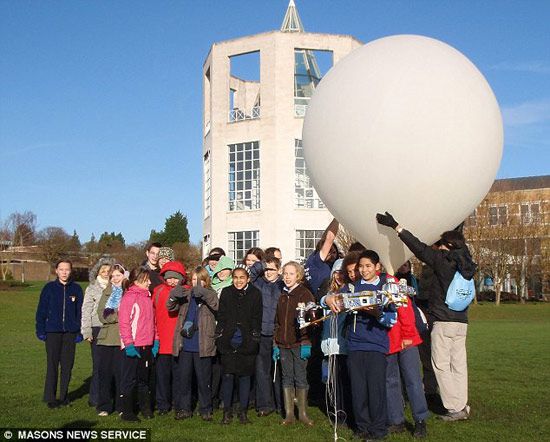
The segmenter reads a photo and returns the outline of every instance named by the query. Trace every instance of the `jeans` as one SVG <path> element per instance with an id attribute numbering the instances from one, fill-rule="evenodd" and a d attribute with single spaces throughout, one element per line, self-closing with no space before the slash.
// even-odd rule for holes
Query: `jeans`
<path id="1" fill-rule="evenodd" d="M 256 359 L 256 369 L 255 373 L 256 389 L 256 408 L 260 411 L 270 411 L 281 408 L 281 381 L 280 372 L 278 372 L 274 383 L 273 380 L 273 372 L 274 364 L 272 359 L 273 339 L 271 336 L 262 336 L 261 337 L 259 353 Z"/>
<path id="2" fill-rule="evenodd" d="M 159 354 L 156 359 L 155 364 L 155 394 L 157 409 L 160 410 L 167 411 L 171 409 L 172 401 L 175 396 L 176 384 L 175 386 L 176 368 L 173 356 L 170 354 Z"/>
<path id="3" fill-rule="evenodd" d="M 224 403 L 224 410 L 231 410 L 232 406 L 234 382 L 235 382 L 235 375 L 231 374 L 224 374 L 222 380 L 222 396 Z M 251 376 L 237 376 L 239 387 L 239 394 L 240 410 L 245 412 L 248 408 L 251 382 Z"/>
<path id="4" fill-rule="evenodd" d="M 404 401 L 402 392 L 401 375 L 405 383 L 407 394 L 411 407 L 412 414 L 415 422 L 426 420 L 429 414 L 423 387 L 418 348 L 416 346 L 407 348 L 398 353 L 395 353 L 387 356 L 386 382 L 387 395 L 388 425 L 397 425 L 405 422 L 404 409 Z"/>
<path id="5" fill-rule="evenodd" d="M 282 376 L 282 382 L 283 388 L 288 387 L 294 387 L 303 389 L 307 389 L 309 386 L 307 379 L 307 360 L 300 359 L 301 348 L 299 347 L 288 349 L 280 348 L 280 356 Z"/>
<path id="6" fill-rule="evenodd" d="M 212 357 L 200 357 L 199 353 L 181 351 L 175 360 L 177 373 L 175 380 L 177 384 L 177 388 L 175 396 L 175 405 L 177 410 L 192 411 L 192 387 L 193 371 L 195 372 L 197 383 L 197 388 L 201 414 L 206 414 L 212 412 L 212 391 L 211 387 L 212 371 Z"/>

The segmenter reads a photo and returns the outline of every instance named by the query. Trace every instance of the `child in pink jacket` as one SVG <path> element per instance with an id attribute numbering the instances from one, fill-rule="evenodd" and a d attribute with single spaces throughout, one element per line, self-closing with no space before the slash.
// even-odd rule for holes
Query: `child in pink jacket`
<path id="1" fill-rule="evenodd" d="M 151 282 L 149 276 L 149 270 L 143 266 L 135 269 L 130 273 L 128 290 L 123 295 L 119 308 L 119 326 L 121 341 L 121 347 L 125 353 L 122 363 L 122 367 L 120 391 L 120 396 L 122 407 L 122 419 L 129 421 L 139 421 L 133 410 L 134 406 L 133 390 L 137 385 L 139 408 L 144 418 L 153 418 L 150 391 L 150 377 L 153 361 L 159 351 L 159 340 L 155 320 L 153 305 L 148 288 Z"/>

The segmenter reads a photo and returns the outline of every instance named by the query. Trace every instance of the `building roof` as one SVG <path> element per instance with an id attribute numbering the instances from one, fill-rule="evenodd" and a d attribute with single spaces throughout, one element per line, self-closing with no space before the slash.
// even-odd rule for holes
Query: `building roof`
<path id="1" fill-rule="evenodd" d="M 546 175 L 542 176 L 537 176 L 513 178 L 495 180 L 489 192 L 499 192 L 523 190 L 550 188 L 550 175 Z"/>
<path id="2" fill-rule="evenodd" d="M 284 32 L 304 32 L 304 28 L 294 2 L 294 0 L 290 0 L 287 9 L 280 31 Z"/>

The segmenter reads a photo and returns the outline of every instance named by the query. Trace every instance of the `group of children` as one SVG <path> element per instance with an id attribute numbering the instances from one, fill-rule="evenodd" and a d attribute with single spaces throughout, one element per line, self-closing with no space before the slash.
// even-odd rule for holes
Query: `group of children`
<path id="1" fill-rule="evenodd" d="M 91 274 L 92 280 L 84 296 L 81 333 L 92 343 L 93 371 L 90 401 L 102 417 L 116 410 L 124 420 L 138 421 L 137 407 L 144 418 L 153 418 L 153 403 L 158 414 L 165 414 L 173 409 L 177 420 L 193 417 L 194 391 L 198 397 L 198 410 L 203 420 L 211 421 L 214 408 L 223 403 L 223 425 L 233 420 L 234 403 L 238 401 L 238 420 L 244 424 L 249 422 L 247 415 L 252 391 L 258 416 L 266 416 L 278 410 L 283 416 L 282 425 L 291 425 L 296 421 L 295 405 L 298 409 L 298 420 L 309 427 L 314 424 L 307 414 L 309 382 L 307 365 L 314 347 L 319 346 L 335 371 L 338 394 L 336 420 L 341 422 L 344 416 L 360 437 L 376 439 L 404 427 L 404 403 L 400 381 L 402 373 L 415 421 L 415 437 L 425 437 L 428 411 L 423 391 L 417 347 L 420 342 L 412 302 L 398 309 L 386 308 L 341 315 L 337 293 L 381 290 L 383 285 L 396 279 L 383 272 L 377 253 L 371 250 L 353 250 L 340 260 L 330 237 L 330 225 L 322 241 L 304 266 L 292 261 L 282 265 L 279 249 L 250 249 L 238 266 L 219 248 L 213 249 L 203 263 L 187 274 L 183 265 L 174 259 L 171 249 L 149 246 L 147 264 L 128 273 L 120 263 L 102 260 Z M 297 320 L 298 306 L 316 302 L 335 313 L 322 326 L 322 335 L 311 327 L 299 328 Z"/>

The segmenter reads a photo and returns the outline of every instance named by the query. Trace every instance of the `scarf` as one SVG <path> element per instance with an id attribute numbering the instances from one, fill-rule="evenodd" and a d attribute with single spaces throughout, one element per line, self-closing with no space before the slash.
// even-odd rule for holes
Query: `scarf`
<path id="1" fill-rule="evenodd" d="M 107 286 L 109 282 L 109 280 L 107 279 L 105 279 L 98 275 L 96 278 L 96 280 L 98 284 L 101 288 L 101 289 L 105 289 Z"/>
<path id="2" fill-rule="evenodd" d="M 110 295 L 105 307 L 107 309 L 118 309 L 122 297 L 123 291 L 121 286 L 114 286 L 113 284 L 111 295 Z"/>

